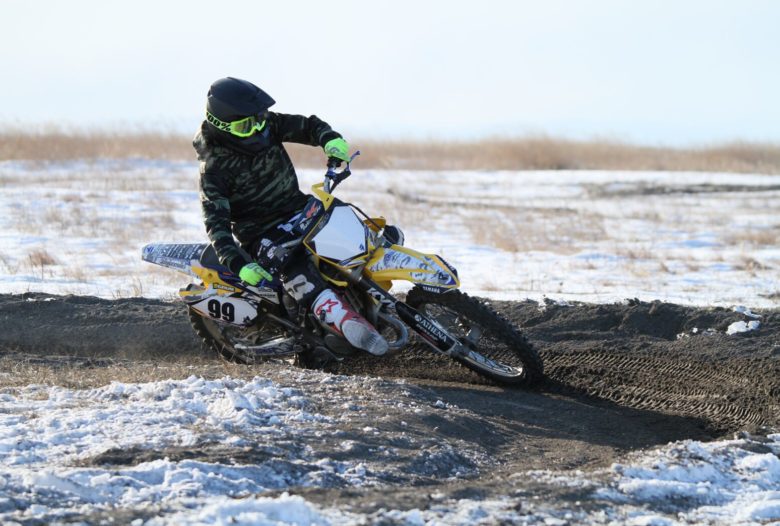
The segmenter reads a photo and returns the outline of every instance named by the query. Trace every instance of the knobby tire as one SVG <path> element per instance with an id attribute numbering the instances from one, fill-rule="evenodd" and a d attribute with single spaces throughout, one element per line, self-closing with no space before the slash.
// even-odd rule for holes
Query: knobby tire
<path id="1" fill-rule="evenodd" d="M 501 384 L 529 387 L 539 382 L 543 376 L 543 364 L 534 348 L 521 332 L 508 321 L 484 303 L 458 290 L 449 291 L 443 294 L 428 292 L 418 287 L 409 292 L 406 302 L 411 306 L 428 314 L 429 306 L 437 306 L 447 312 L 457 315 L 458 326 L 468 329 L 475 327 L 482 329 L 482 336 L 476 344 L 472 342 L 466 345 L 480 355 L 501 365 L 521 369 L 520 373 L 505 373 L 475 361 L 457 357 L 452 357 L 466 367 Z M 453 328 L 444 325 L 449 331 Z"/>

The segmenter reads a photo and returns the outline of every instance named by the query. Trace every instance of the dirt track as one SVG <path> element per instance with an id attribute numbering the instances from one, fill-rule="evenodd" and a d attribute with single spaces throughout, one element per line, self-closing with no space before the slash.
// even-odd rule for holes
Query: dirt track
<path id="1" fill-rule="evenodd" d="M 458 441 L 464 449 L 477 450 L 492 460 L 461 481 L 447 480 L 450 467 L 446 459 L 428 471 L 399 470 L 395 481 L 401 487 L 433 484 L 450 495 L 473 496 L 508 493 L 521 482 L 508 476 L 521 470 L 552 468 L 583 468 L 608 465 L 625 452 L 686 438 L 707 439 L 743 429 L 758 431 L 780 427 L 780 311 L 761 311 L 759 330 L 729 336 L 724 332 L 731 323 L 750 319 L 741 313 L 719 308 L 705 309 L 636 301 L 610 305 L 539 305 L 533 302 L 494 302 L 493 307 L 523 328 L 544 359 L 548 381 L 533 392 L 506 389 L 482 383 L 468 371 L 418 349 L 394 358 L 353 360 L 342 372 L 388 378 L 402 377 L 422 411 L 414 415 L 378 403 L 393 397 L 398 385 L 392 381 L 365 388 L 362 423 L 374 425 L 381 415 L 383 439 L 389 443 L 402 434 L 420 436 L 421 443 L 406 452 L 401 447 L 397 462 L 414 460 L 421 445 L 436 450 L 436 436 Z M 95 370 L 121 363 L 193 362 L 208 355 L 191 333 L 183 306 L 149 299 L 104 300 L 88 297 L 57 297 L 40 294 L 0 295 L 0 358 L 36 361 L 55 367 L 75 361 Z M 295 382 L 320 404 L 322 412 L 340 412 L 338 404 L 329 409 L 329 401 L 345 393 L 324 392 L 316 378 L 306 383 L 283 364 L 266 364 L 247 368 L 247 373 L 265 375 L 283 383 Z M 365 499 L 338 488 L 302 490 L 309 499 L 372 506 L 371 490 L 363 490 Z M 429 494 L 402 489 L 390 496 L 382 495 L 381 504 L 389 507 L 396 499 L 407 507 L 419 505 Z M 96 458 L 95 463 L 131 463 L 149 459 L 139 452 Z M 237 453 L 214 449 L 186 452 L 187 458 L 217 459 L 227 455 L 237 459 Z M 297 437 L 302 442 L 312 441 L 323 454 L 335 454 L 320 437 Z M 434 403 L 439 399 L 459 409 L 442 413 Z M 173 458 L 185 452 L 164 451 L 155 453 Z M 202 373 L 197 366 L 186 374 Z"/>
<path id="2" fill-rule="evenodd" d="M 728 336 L 725 329 L 733 322 L 753 319 L 729 309 L 684 307 L 672 304 L 632 301 L 622 304 L 598 305 L 585 304 L 561 305 L 549 301 L 545 306 L 530 302 L 493 302 L 491 306 L 522 328 L 544 359 L 547 382 L 539 390 L 580 398 L 585 394 L 624 406 L 703 419 L 716 432 L 748 427 L 780 425 L 780 311 L 758 311 L 760 323 L 759 330 Z M 123 360 L 177 359 L 209 355 L 192 333 L 182 305 L 143 298 L 112 300 L 74 296 L 54 296 L 35 294 L 0 295 L 0 351 L 17 351 L 40 356 L 74 356 Z M 472 373 L 420 349 L 385 360 L 359 359 L 345 365 L 342 372 L 467 383 L 481 383 Z"/>

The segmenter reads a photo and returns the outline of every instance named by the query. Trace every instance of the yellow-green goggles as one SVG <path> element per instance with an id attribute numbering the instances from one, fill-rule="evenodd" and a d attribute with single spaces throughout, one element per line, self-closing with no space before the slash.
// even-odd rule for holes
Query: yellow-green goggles
<path id="1" fill-rule="evenodd" d="M 265 113 L 257 116 L 251 116 L 235 121 L 226 122 L 219 119 L 207 111 L 206 113 L 207 121 L 222 131 L 226 131 L 240 138 L 245 138 L 263 130 L 266 125 Z"/>

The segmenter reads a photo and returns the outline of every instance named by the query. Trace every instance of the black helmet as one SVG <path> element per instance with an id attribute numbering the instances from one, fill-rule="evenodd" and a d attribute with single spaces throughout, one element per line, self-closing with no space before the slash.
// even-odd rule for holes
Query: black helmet
<path id="1" fill-rule="evenodd" d="M 258 87 L 247 81 L 231 77 L 227 77 L 215 81 L 210 87 L 207 98 L 207 111 L 219 119 L 227 122 L 251 116 L 255 116 L 263 113 L 275 103 L 274 99 Z"/>

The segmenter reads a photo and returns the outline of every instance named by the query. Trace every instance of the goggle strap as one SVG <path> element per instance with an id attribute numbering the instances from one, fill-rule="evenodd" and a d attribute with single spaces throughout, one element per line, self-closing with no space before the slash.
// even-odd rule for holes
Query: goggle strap
<path id="1" fill-rule="evenodd" d="M 246 117 L 236 121 L 226 122 L 221 120 L 206 110 L 207 121 L 222 131 L 225 131 L 239 137 L 247 137 L 264 129 L 268 120 L 264 118 L 262 122 L 257 122 L 257 118 L 253 116 Z M 238 131 L 239 124 L 252 123 L 252 125 L 245 131 Z"/>
<path id="2" fill-rule="evenodd" d="M 222 131 L 231 132 L 231 123 L 223 121 L 219 119 L 208 111 L 206 111 L 207 121 Z"/>

